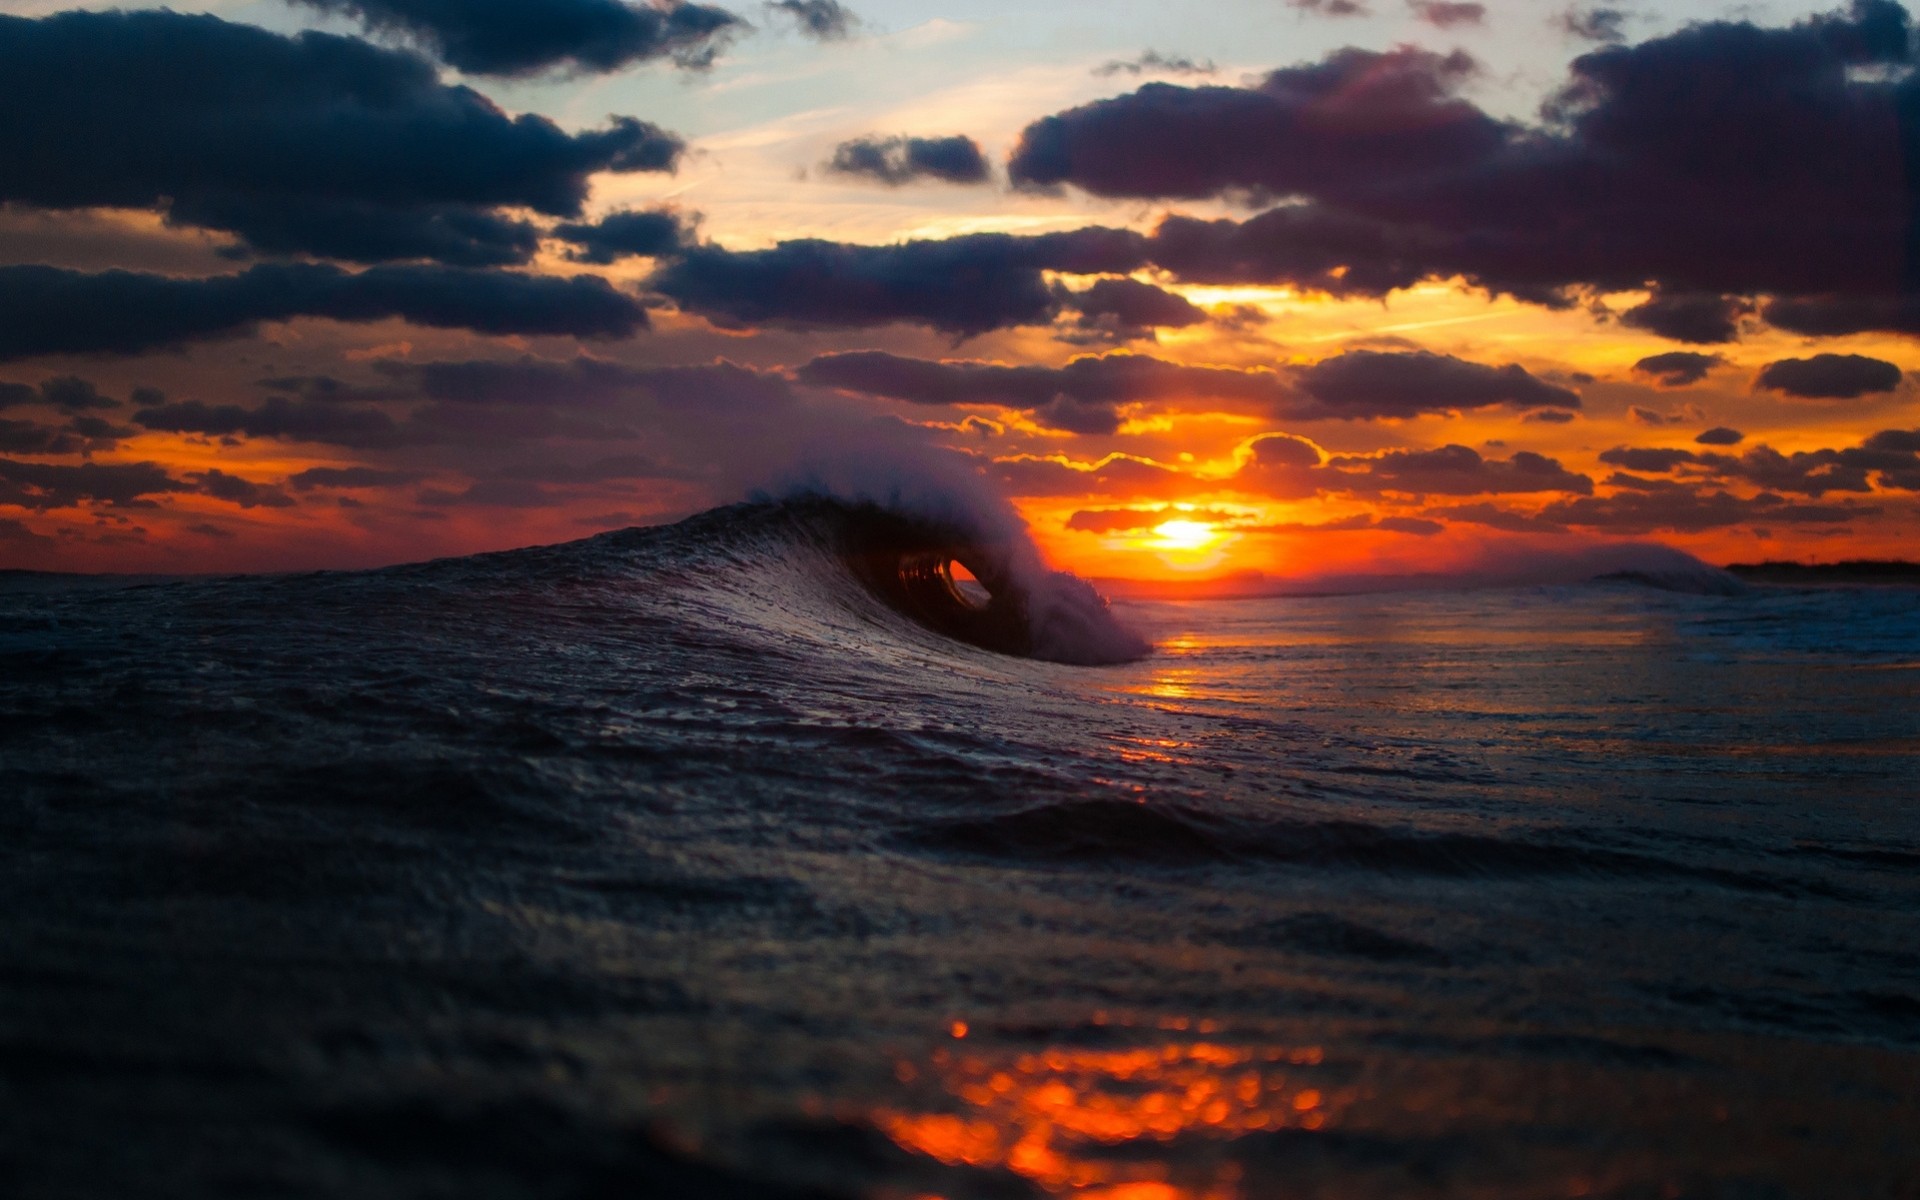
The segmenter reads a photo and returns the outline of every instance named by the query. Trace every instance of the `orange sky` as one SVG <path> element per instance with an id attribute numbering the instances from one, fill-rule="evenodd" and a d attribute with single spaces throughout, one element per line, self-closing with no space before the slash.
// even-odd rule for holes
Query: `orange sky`
<path id="1" fill-rule="evenodd" d="M 1772 456 L 1856 454 L 1876 434 L 1920 429 L 1912 338 L 1888 331 L 1805 338 L 1762 320 L 1758 290 L 1732 341 L 1685 343 L 1622 319 L 1657 293 L 1575 285 L 1558 308 L 1440 277 L 1340 299 L 1291 282 L 1211 283 L 1160 265 L 1034 276 L 1059 302 L 1049 314 L 956 334 L 932 319 L 737 319 L 664 288 L 669 253 L 588 261 L 541 212 L 504 203 L 486 212 L 540 226 L 539 250 L 510 275 L 602 278 L 647 307 L 652 328 L 624 338 L 432 327 L 400 318 L 278 317 L 131 353 L 17 350 L 0 363 L 0 447 L 0 566 L 96 571 L 177 572 L 355 567 L 571 539 L 605 529 L 676 519 L 791 476 L 829 442 L 860 455 L 866 429 L 886 444 L 950 450 L 1015 504 L 1055 564 L 1089 576 L 1153 579 L 1415 573 L 1611 540 L 1660 541 L 1714 562 L 1912 556 L 1917 494 L 1883 471 L 1830 490 L 1785 491 L 1764 471 Z M 1276 201 L 1232 186 L 1148 199 L 1085 186 L 1015 187 L 1004 178 L 1031 122 L 1151 87 L 1254 91 L 1260 71 L 1340 61 L 1346 45 L 1439 72 L 1413 45 L 1471 62 L 1433 111 L 1524 125 L 1590 44 L 1541 23 L 1531 7 L 1493 3 L 1481 21 L 1433 29 L 1396 10 L 1344 23 L 1231 5 L 1192 22 L 1184 54 L 1140 58 L 1141 40 L 1179 32 L 1159 19 L 1094 37 L 1059 13 L 1028 30 L 984 19 L 964 21 L 903 2 L 879 5 L 848 35 L 818 45 L 768 27 L 738 41 L 703 75 L 644 64 L 598 78 L 562 72 L 491 80 L 439 66 L 442 82 L 481 88 L 508 111 L 548 114 L 570 133 L 635 110 L 684 139 L 673 170 L 595 172 L 578 219 L 668 206 L 702 246 L 739 255 L 807 237 L 856 248 L 997 232 L 1026 238 L 1099 226 L 1151 235 L 1169 215 L 1245 222 Z M 1117 401 L 1111 414 L 1071 419 L 1037 404 L 915 402 L 802 378 L 822 356 L 878 351 L 914 362 L 1064 368 L 1076 359 L 1131 355 L 1234 372 L 1299 398 L 1319 365 L 1363 353 L 1448 359 L 1576 395 L 1575 408 L 1489 403 L 1351 418 L 1195 390 Z M 0 208 L 0 263 L 93 274 L 116 268 L 188 281 L 227 277 L 246 262 L 279 261 L 238 233 L 148 208 L 17 198 Z M 967 133 L 986 154 L 981 181 L 864 178 L 826 165 L 850 138 Z M 482 403 L 432 386 L 433 371 L 450 363 L 636 373 L 620 385 L 565 400 L 538 391 Z M 1460 446 L 1499 473 L 1540 455 L 1560 483 L 1446 491 L 1378 477 L 1401 456 L 1433 455 Z M 1899 372 L 1896 383 L 1843 399 L 1804 399 L 1755 383 L 1770 363 L 1814 356 L 1858 356 Z M 1121 279 L 1190 304 L 1193 316 L 1135 325 L 1093 319 L 1087 295 Z M 278 5 L 232 0 L 209 11 L 285 33 L 308 23 L 347 36 L 357 27 Z M 1676 350 L 1714 357 L 1695 382 L 1666 387 L 1635 364 Z M 123 495 L 79 471 L 148 464 L 171 484 Z M 1727 11 L 1692 3 L 1634 27 L 1647 44 Z M 1259 440 L 1279 435 L 1318 463 L 1278 475 L 1255 462 Z M 1628 470 L 1603 455 L 1683 450 L 1681 465 Z M 647 373 L 669 368 L 709 372 L 683 396 Z M 87 382 L 99 403 L 55 403 L 58 382 Z M 960 292 L 981 284 L 936 273 L 926 286 Z M 1768 27 L 1785 37 L 1811 28 L 1787 13 Z M 1726 427 L 1740 439 L 1704 446 L 1700 434 Z M 1644 521 L 1620 515 L 1647 496 Z"/>

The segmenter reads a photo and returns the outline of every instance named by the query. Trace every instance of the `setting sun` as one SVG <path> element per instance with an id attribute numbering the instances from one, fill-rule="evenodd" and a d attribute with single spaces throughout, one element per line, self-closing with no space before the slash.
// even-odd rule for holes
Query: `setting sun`
<path id="1" fill-rule="evenodd" d="M 1167 520 L 1150 530 L 1155 536 L 1155 548 L 1188 551 L 1204 549 L 1219 541 L 1222 535 L 1214 526 L 1203 522 L 1185 519 Z"/>

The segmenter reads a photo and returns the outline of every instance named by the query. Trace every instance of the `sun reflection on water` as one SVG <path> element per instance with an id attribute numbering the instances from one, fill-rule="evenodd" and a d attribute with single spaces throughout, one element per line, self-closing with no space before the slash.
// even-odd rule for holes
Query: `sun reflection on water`
<path id="1" fill-rule="evenodd" d="M 956 1107 L 930 1112 L 883 1110 L 874 1115 L 874 1123 L 903 1148 L 954 1166 L 1006 1169 L 1053 1193 L 1081 1200 L 1240 1200 L 1235 1164 L 1216 1160 L 1198 1172 L 1190 1154 L 1175 1152 L 1172 1142 L 1196 1138 L 1224 1142 L 1240 1136 L 1288 1128 L 1314 1130 L 1324 1127 L 1338 1101 L 1312 1079 L 1324 1056 L 1319 1047 L 1236 1046 L 1213 1040 L 1177 1040 L 1119 1049 L 1061 1045 L 1033 1052 L 973 1053 L 942 1049 L 932 1055 L 928 1070 Z M 1217 1032 L 1210 1022 L 1162 1021 L 1169 1031 Z M 896 1072 L 903 1082 L 919 1078 L 922 1068 L 903 1061 Z"/>

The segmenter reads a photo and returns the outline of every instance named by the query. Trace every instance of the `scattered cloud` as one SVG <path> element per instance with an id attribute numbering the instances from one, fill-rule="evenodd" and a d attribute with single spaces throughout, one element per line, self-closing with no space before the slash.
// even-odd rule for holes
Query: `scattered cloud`
<path id="1" fill-rule="evenodd" d="M 1479 26 L 1485 23 L 1487 12 L 1485 4 L 1461 0 L 1408 0 L 1408 6 L 1418 19 L 1439 29 L 1448 30 L 1466 26 Z"/>
<path id="2" fill-rule="evenodd" d="M 898 186 L 926 178 L 959 185 L 989 182 L 992 171 L 978 143 L 966 136 L 922 137 L 898 135 L 890 137 L 864 137 L 840 143 L 826 167 L 832 173 L 868 177 L 889 186 Z"/>
<path id="3" fill-rule="evenodd" d="M 1895 364 L 1860 355 L 1823 353 L 1807 358 L 1793 358 L 1776 361 L 1765 366 L 1756 378 L 1755 387 L 1802 399 L 1856 399 L 1870 394 L 1891 392 L 1900 386 L 1904 374 Z"/>
<path id="4" fill-rule="evenodd" d="M 766 6 L 771 10 L 793 20 L 803 34 L 821 41 L 843 40 L 850 37 L 859 24 L 859 18 L 849 9 L 835 0 L 774 0 Z"/>
<path id="5" fill-rule="evenodd" d="M 684 148 L 679 138 L 633 117 L 617 117 L 606 128 L 571 134 L 539 115 L 509 116 L 476 91 L 442 84 L 430 64 L 415 55 L 312 31 L 288 38 L 256 27 L 164 11 L 68 12 L 36 20 L 0 16 L 0 150 L 0 200 L 50 209 L 135 208 L 162 211 L 170 222 L 229 232 L 260 253 L 314 255 L 356 262 L 428 259 L 466 267 L 527 262 L 538 245 L 536 228 L 514 210 L 560 217 L 577 216 L 596 172 L 664 171 L 673 168 Z"/>
<path id="6" fill-rule="evenodd" d="M 1719 355 L 1685 351 L 1672 351 L 1645 357 L 1635 363 L 1633 369 L 1637 372 L 1653 376 L 1662 387 L 1677 388 L 1690 386 L 1701 381 L 1718 366 L 1724 365 L 1726 360 Z"/>
<path id="7" fill-rule="evenodd" d="M 435 57 L 469 75 L 522 76 L 558 69 L 600 73 L 615 71 L 640 61 L 668 58 L 684 67 L 704 67 L 711 62 L 723 38 L 743 24 L 736 15 L 721 9 L 694 3 L 648 4 L 606 0 L 544 0 L 522 4 L 445 3 L 440 0 L 293 0 L 308 7 L 357 19 L 372 33 L 397 36 L 432 53 Z"/>

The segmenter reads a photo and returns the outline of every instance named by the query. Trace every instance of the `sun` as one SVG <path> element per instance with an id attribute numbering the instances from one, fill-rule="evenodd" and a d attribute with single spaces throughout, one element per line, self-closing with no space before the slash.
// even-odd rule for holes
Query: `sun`
<path id="1" fill-rule="evenodd" d="M 1159 549 L 1185 551 L 1192 551 L 1204 549 L 1219 541 L 1222 535 L 1217 528 L 1205 522 L 1182 519 L 1172 519 L 1153 527 L 1151 531 L 1155 536 L 1155 547 Z"/>

